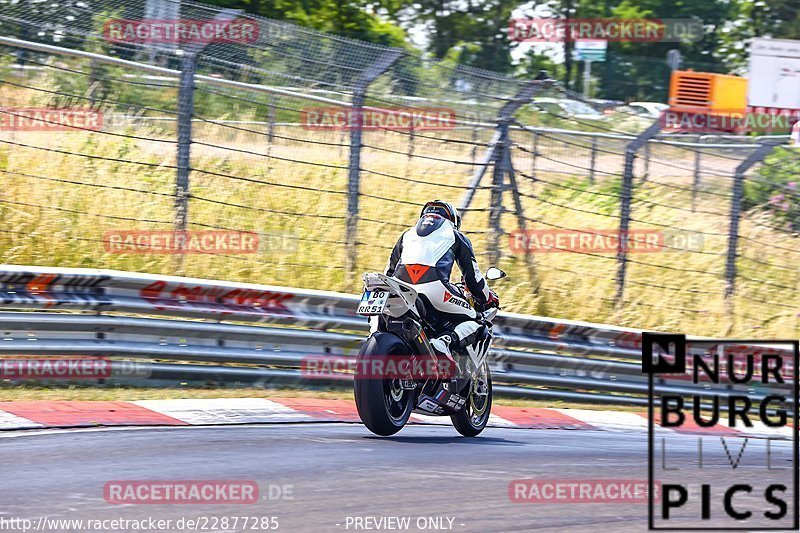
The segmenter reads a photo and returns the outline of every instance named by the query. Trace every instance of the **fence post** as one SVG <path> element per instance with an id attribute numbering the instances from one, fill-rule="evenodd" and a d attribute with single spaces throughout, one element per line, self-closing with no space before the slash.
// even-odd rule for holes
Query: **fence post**
<path id="1" fill-rule="evenodd" d="M 638 150 L 647 145 L 648 141 L 657 135 L 661 128 L 660 119 L 656 121 L 626 146 L 620 212 L 620 223 L 618 237 L 618 248 L 617 253 L 618 269 L 616 279 L 617 290 L 614 300 L 614 307 L 618 308 L 623 300 L 628 258 L 627 257 L 627 237 L 629 233 L 630 219 L 633 190 L 633 174 L 635 158 Z"/>
<path id="2" fill-rule="evenodd" d="M 186 52 L 181 62 L 178 102 L 177 131 L 178 142 L 177 147 L 177 170 L 175 194 L 175 216 L 174 229 L 179 234 L 178 241 L 179 253 L 175 254 L 176 263 L 175 267 L 177 272 L 182 272 L 185 248 L 185 234 L 188 224 L 189 175 L 190 171 L 190 155 L 192 136 L 192 120 L 194 108 L 194 79 L 197 63 L 197 56 L 195 52 Z"/>
<path id="3" fill-rule="evenodd" d="M 530 103 L 542 87 L 549 84 L 549 80 L 535 80 L 522 87 L 516 95 L 505 103 L 497 115 L 495 130 L 481 165 L 475 172 L 472 177 L 469 188 L 461 200 L 461 210 L 466 212 L 489 165 L 493 163 L 495 167 L 492 182 L 492 204 L 490 208 L 490 221 L 495 220 L 498 224 L 497 228 L 493 227 L 494 232 L 500 231 L 499 226 L 499 214 L 497 210 L 502 209 L 502 185 L 497 186 L 498 176 L 502 181 L 503 177 L 502 167 L 499 175 L 497 166 L 503 167 L 504 160 L 502 152 L 511 145 L 507 143 L 509 127 L 514 118 L 514 113 L 525 104 Z M 498 249 L 492 249 L 492 242 L 496 243 L 500 239 L 497 234 L 488 240 L 490 244 L 489 257 L 497 257 Z M 496 190 L 500 192 L 500 196 L 495 195 Z"/>
<path id="4" fill-rule="evenodd" d="M 469 188 L 462 200 L 461 210 L 466 212 L 489 164 L 494 164 L 492 184 L 490 212 L 490 222 L 491 232 L 487 241 L 490 264 L 495 265 L 499 262 L 501 256 L 499 242 L 503 233 L 501 218 L 504 211 L 503 202 L 503 193 L 510 188 L 512 192 L 519 229 L 523 234 L 527 233 L 527 226 L 511 156 L 510 124 L 514 121 L 513 115 L 521 106 L 532 101 L 535 95 L 542 89 L 549 86 L 553 81 L 540 76 L 540 78 L 522 87 L 518 94 L 504 105 L 498 115 L 496 129 L 480 168 L 476 169 Z M 528 268 L 533 294 L 539 294 L 539 282 L 532 254 L 526 245 L 525 260 Z M 546 304 L 540 294 L 539 309 L 543 309 Z M 537 148 L 538 136 L 534 136 L 534 158 Z M 511 187 L 504 182 L 507 175 Z"/>
<path id="5" fill-rule="evenodd" d="M 731 203 L 729 234 L 725 276 L 726 284 L 725 295 L 728 312 L 733 313 L 732 297 L 735 291 L 736 263 L 739 234 L 739 227 L 741 211 L 741 205 L 744 193 L 744 184 L 745 174 L 752 166 L 761 161 L 774 149 L 777 143 L 773 141 L 762 144 L 737 166 L 734 176 L 733 193 Z"/>
<path id="6" fill-rule="evenodd" d="M 694 170 L 692 192 L 692 211 L 695 211 L 696 207 L 697 200 L 697 196 L 701 182 L 700 170 L 701 168 L 701 152 L 699 148 L 695 150 L 694 166 Z"/>
<path id="7" fill-rule="evenodd" d="M 270 93 L 268 100 L 268 111 L 267 140 L 266 154 L 267 164 L 267 172 L 270 173 L 272 168 L 271 165 L 271 156 L 274 140 L 275 112 L 275 96 Z"/>
<path id="8" fill-rule="evenodd" d="M 487 146 L 487 150 L 483 158 L 478 167 L 474 172 L 468 189 L 463 197 L 459 208 L 462 212 L 462 219 L 465 214 L 480 184 L 480 183 L 488 168 L 496 159 L 496 154 L 501 137 L 501 132 L 496 129 L 491 140 Z"/>
<path id="9" fill-rule="evenodd" d="M 538 153 L 539 135 L 537 131 L 532 131 L 533 140 L 532 141 L 532 153 L 531 172 L 531 176 L 534 180 L 536 177 L 536 165 Z"/>
<path id="10" fill-rule="evenodd" d="M 589 180 L 591 184 L 595 183 L 596 156 L 597 150 L 597 136 L 592 136 L 591 148 L 590 163 L 590 169 Z"/>
<path id="11" fill-rule="evenodd" d="M 503 166 L 508 175 L 514 202 L 515 210 L 517 217 L 519 231 L 526 237 L 520 240 L 525 243 L 524 256 L 529 275 L 529 280 L 531 284 L 531 293 L 540 295 L 538 310 L 539 313 L 545 312 L 546 302 L 543 296 L 539 292 L 540 283 L 536 269 L 535 262 L 528 242 L 527 233 L 527 222 L 521 200 L 521 196 L 516 178 L 516 175 L 511 157 L 511 139 L 506 137 L 505 144 L 505 148 L 503 152 L 504 158 Z"/>
<path id="12" fill-rule="evenodd" d="M 469 187 L 463 197 L 459 208 L 463 211 L 467 210 L 489 165 L 500 160 L 497 155 L 496 151 L 504 149 L 505 136 L 507 135 L 510 124 L 513 120 L 513 114 L 523 105 L 532 101 L 537 92 L 551 84 L 553 80 L 545 79 L 537 79 L 524 86 L 515 97 L 507 101 L 501 109 L 496 120 L 497 125 L 491 140 L 487 145 L 487 149 L 480 165 L 473 174 Z"/>
<path id="13" fill-rule="evenodd" d="M 346 234 L 345 238 L 347 250 L 346 263 L 346 270 L 350 277 L 354 276 L 358 257 L 357 246 L 357 234 L 360 182 L 362 135 L 363 109 L 366 92 L 370 84 L 393 65 L 404 53 L 400 50 L 388 50 L 364 70 L 356 81 L 353 90 L 353 95 L 351 104 L 350 143 L 348 174 L 348 196 L 346 222 Z"/>
<path id="14" fill-rule="evenodd" d="M 268 145 L 271 149 L 274 139 L 274 133 L 276 118 L 276 114 L 275 95 L 269 95 L 268 114 L 268 130 L 267 135 Z"/>
<path id="15" fill-rule="evenodd" d="M 500 249 L 499 242 L 503 232 L 501 221 L 502 215 L 505 210 L 502 200 L 503 194 L 506 188 L 505 181 L 505 176 L 509 171 L 506 162 L 507 161 L 506 152 L 509 142 L 507 125 L 498 141 L 497 148 L 494 152 L 492 183 L 490 198 L 489 223 L 491 231 L 489 235 L 487 244 L 489 261 L 490 265 L 495 265 L 499 262 L 500 256 Z"/>
<path id="16" fill-rule="evenodd" d="M 413 119 L 410 123 L 410 130 L 408 142 L 408 151 L 406 169 L 406 178 L 409 178 L 412 174 L 412 163 L 414 155 L 415 137 L 415 130 L 414 123 Z"/>
<path id="17" fill-rule="evenodd" d="M 194 81 L 199 55 L 207 44 L 196 42 L 185 46 L 181 60 L 179 84 L 177 127 L 177 164 L 175 196 L 175 218 L 174 227 L 179 236 L 177 240 L 179 253 L 175 254 L 175 271 L 179 274 L 183 272 L 183 265 L 185 253 L 185 235 L 188 225 L 188 202 L 190 195 L 190 156 L 192 137 L 192 121 L 194 110 Z M 213 19 L 227 22 L 234 19 L 242 11 L 233 9 L 223 9 Z"/>
<path id="18" fill-rule="evenodd" d="M 472 131 L 471 136 L 472 147 L 470 151 L 471 163 L 471 171 L 474 173 L 476 169 L 475 168 L 477 152 L 478 134 L 478 126 L 474 126 L 471 130 Z"/>

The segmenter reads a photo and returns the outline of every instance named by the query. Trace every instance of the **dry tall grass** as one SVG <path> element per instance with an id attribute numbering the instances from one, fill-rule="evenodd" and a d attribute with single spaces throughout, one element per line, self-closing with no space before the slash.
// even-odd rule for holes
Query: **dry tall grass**
<path id="1" fill-rule="evenodd" d="M 192 156 L 190 230 L 221 228 L 281 235 L 257 254 L 189 255 L 178 272 L 174 255 L 113 254 L 104 247 L 104 236 L 111 230 L 171 230 L 174 216 L 175 146 L 172 133 L 150 127 L 119 129 L 115 133 L 159 140 L 142 140 L 96 132 L 7 132 L 0 134 L 0 221 L 0 260 L 13 264 L 105 268 L 345 291 L 358 290 L 358 279 L 344 271 L 347 249 L 344 243 L 348 158 L 347 137 L 338 132 L 317 132 L 285 128 L 277 133 L 314 142 L 279 140 L 268 148 L 261 134 L 200 125 L 196 128 Z M 630 255 L 625 305 L 617 311 L 612 307 L 617 263 L 614 254 L 547 253 L 534 255 L 542 291 L 533 295 L 523 256 L 511 252 L 507 236 L 501 241 L 503 253 L 499 266 L 511 273 L 509 278 L 496 284 L 506 310 L 652 329 L 747 337 L 796 337 L 800 328 L 793 304 L 798 292 L 795 237 L 745 219 L 736 293 L 731 315 L 723 297 L 730 180 L 724 167 L 720 176 L 705 182 L 692 212 L 691 154 L 665 151 L 653 157 L 648 180 L 637 183 L 632 228 L 693 230 L 717 235 L 705 235 L 702 252 L 670 251 Z M 358 272 L 383 269 L 389 251 L 403 228 L 414 223 L 421 202 L 435 198 L 460 199 L 475 167 L 469 163 L 481 155 L 471 145 L 424 138 L 422 131 L 412 141 L 407 132 L 365 132 L 358 231 Z M 618 227 L 620 167 L 608 154 L 593 185 L 585 178 L 585 152 L 550 139 L 535 167 L 537 182 L 519 173 L 518 178 L 529 227 L 613 230 Z M 484 267 L 488 227 L 489 175 L 463 222 Z M 502 223 L 507 233 L 518 229 L 510 193 L 505 193 Z M 530 155 L 517 150 L 514 163 L 526 175 L 533 171 Z M 452 139 L 459 135 L 448 132 L 437 137 Z"/>

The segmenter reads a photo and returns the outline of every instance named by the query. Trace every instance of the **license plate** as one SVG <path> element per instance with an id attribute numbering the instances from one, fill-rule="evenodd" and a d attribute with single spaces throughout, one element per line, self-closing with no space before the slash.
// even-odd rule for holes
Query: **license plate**
<path id="1" fill-rule="evenodd" d="M 360 302 L 357 309 L 357 314 L 365 316 L 378 315 L 382 314 L 389 297 L 389 291 L 379 289 L 378 290 L 364 291 Z"/>

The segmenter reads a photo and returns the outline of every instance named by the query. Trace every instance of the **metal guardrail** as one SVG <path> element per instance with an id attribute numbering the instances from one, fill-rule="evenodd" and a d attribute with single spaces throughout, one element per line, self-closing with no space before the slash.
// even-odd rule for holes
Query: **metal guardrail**
<path id="1" fill-rule="evenodd" d="M 110 374 L 91 383 L 155 385 L 179 382 L 270 384 L 327 384 L 351 380 L 349 373 L 321 376 L 302 371 L 306 358 L 327 358 L 340 363 L 352 362 L 368 329 L 367 320 L 354 314 L 358 297 L 341 293 L 105 270 L 0 265 L 0 357 L 64 357 L 101 358 L 109 364 Z M 641 372 L 641 331 L 628 328 L 501 312 L 495 322 L 496 342 L 491 354 L 495 390 L 501 394 L 582 401 L 645 404 L 648 380 Z M 710 385 L 703 390 L 690 389 L 683 381 L 659 381 L 657 388 L 687 394 L 710 395 L 731 392 L 727 386 Z M 749 391 L 754 399 L 765 391 Z"/>

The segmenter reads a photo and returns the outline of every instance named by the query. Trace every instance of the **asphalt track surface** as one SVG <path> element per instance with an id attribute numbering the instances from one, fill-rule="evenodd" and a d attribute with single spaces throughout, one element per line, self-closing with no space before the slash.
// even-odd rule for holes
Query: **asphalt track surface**
<path id="1" fill-rule="evenodd" d="M 437 531 L 421 518 L 441 517 L 442 530 L 462 532 L 527 531 L 646 531 L 647 504 L 637 503 L 513 503 L 509 497 L 509 482 L 521 478 L 558 479 L 602 478 L 647 480 L 647 433 L 489 428 L 477 439 L 460 438 L 452 427 L 410 426 L 394 437 L 378 438 L 358 424 L 316 423 L 248 426 L 61 430 L 0 433 L 0 519 L 27 518 L 35 525 L 40 517 L 99 520 L 121 518 L 132 520 L 213 517 L 277 517 L 280 531 L 375 531 L 375 522 L 356 524 L 355 517 L 410 517 L 409 529 L 383 528 L 378 530 Z M 265 494 L 268 486 L 291 486 L 291 499 L 269 499 L 267 493 L 254 505 L 154 505 L 108 504 L 102 492 L 107 481 L 119 480 L 255 480 Z M 736 473 L 712 451 L 709 441 L 702 471 L 697 469 L 697 436 L 673 435 L 668 437 L 669 463 L 687 465 L 678 475 L 704 481 L 728 482 L 732 475 L 755 475 L 763 471 L 757 443 L 751 443 Z M 773 443 L 773 464 L 790 459 L 791 443 Z M 242 527 L 214 528 L 207 531 L 243 531 Z M 739 444 L 733 444 L 731 453 L 738 454 Z M 264 527 L 246 531 L 268 531 Z"/>

